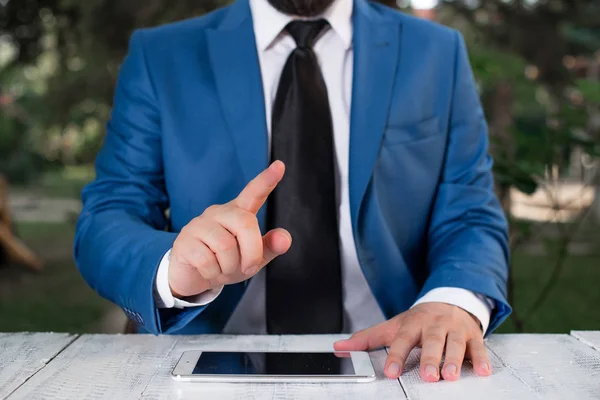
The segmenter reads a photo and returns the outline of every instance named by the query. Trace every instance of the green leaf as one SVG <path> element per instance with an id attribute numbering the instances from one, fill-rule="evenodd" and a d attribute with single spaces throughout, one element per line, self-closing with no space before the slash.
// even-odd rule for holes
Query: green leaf
<path id="1" fill-rule="evenodd" d="M 582 95 L 586 101 L 596 105 L 600 106 L 600 81 L 588 79 L 578 79 L 575 83 L 578 88 L 581 92 Z"/>

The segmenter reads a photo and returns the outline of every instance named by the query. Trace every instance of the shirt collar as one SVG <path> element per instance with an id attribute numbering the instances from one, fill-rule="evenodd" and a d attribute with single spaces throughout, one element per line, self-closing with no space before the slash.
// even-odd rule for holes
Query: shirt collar
<path id="1" fill-rule="evenodd" d="M 256 40 L 258 47 L 260 51 L 265 51 L 272 45 L 289 22 L 297 18 L 283 13 L 274 8 L 267 0 L 250 0 L 250 5 L 253 21 Z M 352 45 L 352 24 L 353 0 L 335 0 L 331 6 L 321 15 L 315 18 L 317 19 L 321 18 L 327 20 L 334 32 L 341 38 L 346 50 Z"/>

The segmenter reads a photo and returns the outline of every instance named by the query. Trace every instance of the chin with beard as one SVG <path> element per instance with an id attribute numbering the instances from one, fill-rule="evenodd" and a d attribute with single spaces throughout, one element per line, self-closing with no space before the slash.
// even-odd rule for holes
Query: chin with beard
<path id="1" fill-rule="evenodd" d="M 270 4 L 280 12 L 290 15 L 304 17 L 314 17 L 319 15 L 326 11 L 331 6 L 335 0 L 268 0 Z"/>

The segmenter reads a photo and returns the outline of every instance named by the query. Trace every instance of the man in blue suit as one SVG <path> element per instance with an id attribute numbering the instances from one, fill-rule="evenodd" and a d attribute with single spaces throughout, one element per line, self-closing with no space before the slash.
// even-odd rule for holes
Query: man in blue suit
<path id="1" fill-rule="evenodd" d="M 76 231 L 75 256 L 83 277 L 103 296 L 121 306 L 142 332 L 158 334 L 241 333 L 291 334 L 356 332 L 350 339 L 334 344 L 337 351 L 364 350 L 390 345 L 385 375 L 397 379 L 412 348 L 422 346 L 420 375 L 426 380 L 458 379 L 465 356 L 470 358 L 478 375 L 489 375 L 491 369 L 482 339 L 509 315 L 506 292 L 508 250 L 506 221 L 494 193 L 486 126 L 462 36 L 450 29 L 405 15 L 365 0 L 238 0 L 232 5 L 196 19 L 135 32 L 118 81 L 113 112 L 104 145 L 96 160 L 97 178 L 82 193 L 84 208 Z"/>

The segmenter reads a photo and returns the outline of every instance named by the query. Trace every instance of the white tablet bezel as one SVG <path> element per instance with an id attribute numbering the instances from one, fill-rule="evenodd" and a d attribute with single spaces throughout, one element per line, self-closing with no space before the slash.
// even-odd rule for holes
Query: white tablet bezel
<path id="1" fill-rule="evenodd" d="M 368 352 L 350 352 L 354 370 L 354 375 L 242 375 L 226 375 L 222 374 L 214 375 L 193 375 L 192 372 L 197 362 L 203 351 L 199 350 L 193 350 L 184 352 L 172 372 L 173 379 L 186 382 L 312 382 L 316 383 L 321 382 L 370 382 L 376 379 L 374 370 Z M 335 353 L 332 351 L 310 351 L 286 351 L 292 353 Z"/>

